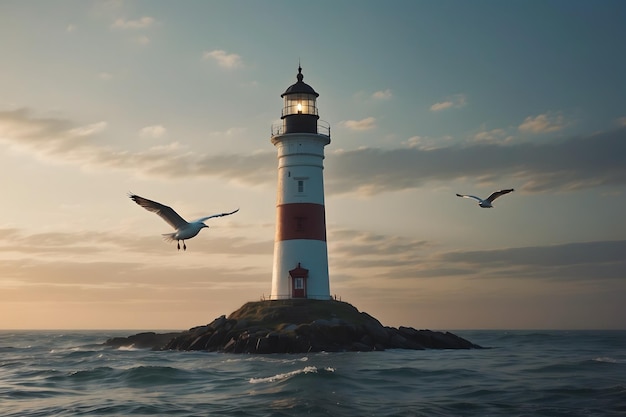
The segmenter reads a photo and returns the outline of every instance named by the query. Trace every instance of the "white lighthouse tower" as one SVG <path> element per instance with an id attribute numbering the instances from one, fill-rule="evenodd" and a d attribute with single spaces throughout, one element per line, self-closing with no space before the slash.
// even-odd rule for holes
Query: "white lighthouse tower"
<path id="1" fill-rule="evenodd" d="M 319 120 L 316 100 L 319 95 L 312 87 L 303 82 L 302 68 L 298 67 L 297 82 L 289 87 L 282 95 L 284 102 L 280 125 L 272 126 L 271 142 L 277 148 L 278 166 L 277 209 L 271 299 L 301 298 L 320 299 L 330 299 L 330 295 L 325 217 L 323 171 L 324 147 L 330 143 L 330 128 L 328 124 Z"/>

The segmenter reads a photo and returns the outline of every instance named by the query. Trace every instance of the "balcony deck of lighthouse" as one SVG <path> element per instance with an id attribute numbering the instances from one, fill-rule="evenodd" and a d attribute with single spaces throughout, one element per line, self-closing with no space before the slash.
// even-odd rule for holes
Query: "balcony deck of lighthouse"
<path id="1" fill-rule="evenodd" d="M 280 126 L 272 126 L 271 142 L 277 149 L 278 169 L 276 231 L 275 236 L 271 299 L 299 298 L 330 299 L 330 294 L 325 216 L 323 171 L 324 147 L 330 143 L 330 127 L 319 119 L 316 100 L 319 95 L 312 87 L 303 82 L 302 68 L 298 67 L 297 82 L 289 87 L 281 96 L 284 100 Z"/>

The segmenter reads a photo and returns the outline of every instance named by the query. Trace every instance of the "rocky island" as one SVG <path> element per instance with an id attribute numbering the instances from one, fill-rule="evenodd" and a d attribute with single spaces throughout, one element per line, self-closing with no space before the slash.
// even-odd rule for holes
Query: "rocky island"
<path id="1" fill-rule="evenodd" d="M 350 303 L 334 300 L 288 299 L 248 302 L 228 316 L 224 315 L 203 326 L 198 326 L 182 332 L 160 333 L 146 332 L 127 337 L 118 337 L 107 340 L 104 344 L 114 347 L 128 346 L 158 350 L 202 351 L 232 353 L 291 353 L 357 351 L 380 351 L 388 349 L 473 349 L 482 347 L 451 333 L 402 327 L 396 328 L 384 326 L 375 318 L 364 312 L 360 312 Z"/>

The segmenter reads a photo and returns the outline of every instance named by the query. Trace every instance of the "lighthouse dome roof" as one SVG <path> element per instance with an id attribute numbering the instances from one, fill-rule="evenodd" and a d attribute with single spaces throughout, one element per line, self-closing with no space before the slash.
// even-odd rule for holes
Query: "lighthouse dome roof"
<path id="1" fill-rule="evenodd" d="M 297 82 L 287 88 L 285 92 L 280 96 L 283 97 L 287 95 L 302 93 L 314 95 L 319 98 L 319 94 L 309 85 L 303 82 L 303 74 L 301 73 L 302 67 L 298 67 Z"/>

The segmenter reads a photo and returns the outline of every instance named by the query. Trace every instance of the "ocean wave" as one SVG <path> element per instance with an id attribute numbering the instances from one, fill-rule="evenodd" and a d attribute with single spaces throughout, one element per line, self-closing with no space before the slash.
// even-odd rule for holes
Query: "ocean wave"
<path id="1" fill-rule="evenodd" d="M 626 360 L 616 358 L 607 356 L 601 356 L 590 359 L 574 360 L 564 360 L 546 364 L 541 364 L 534 367 L 529 367 L 525 372 L 532 373 L 560 375 L 565 375 L 569 374 L 573 371 L 583 371 L 587 370 L 591 371 L 600 366 L 609 366 L 615 364 L 622 364 L 626 363 Z"/>
<path id="2" fill-rule="evenodd" d="M 128 384 L 133 387 L 140 387 L 160 385 L 181 384 L 187 383 L 192 377 L 191 372 L 176 368 L 167 366 L 138 366 L 126 370 L 121 376 L 126 382 Z"/>
<path id="3" fill-rule="evenodd" d="M 53 377 L 57 379 L 64 378 L 69 378 L 77 380 L 83 380 L 87 381 L 96 380 L 101 380 L 110 376 L 116 373 L 115 369 L 110 367 L 105 366 L 103 367 L 98 367 L 90 369 L 82 370 L 72 371 L 62 376 L 56 375 L 58 376 Z"/>
<path id="4" fill-rule="evenodd" d="M 318 368 L 314 366 L 307 366 L 307 367 L 300 369 L 284 373 L 280 373 L 269 377 L 257 378 L 250 378 L 249 383 L 253 384 L 262 383 L 269 383 L 273 382 L 286 380 L 298 375 L 314 373 L 318 373 Z M 321 368 L 322 372 L 330 373 L 334 373 L 335 369 L 331 367 Z"/>
<path id="5" fill-rule="evenodd" d="M 83 369 L 71 370 L 63 372 L 57 370 L 40 372 L 30 376 L 30 380 L 38 380 L 37 384 L 44 386 L 64 386 L 74 388 L 96 383 L 100 385 L 107 384 L 114 386 L 122 385 L 137 388 L 149 386 L 179 384 L 187 383 L 192 377 L 189 372 L 176 368 L 164 366 L 151 366 L 143 365 L 124 369 L 116 368 L 108 366 L 101 366 Z"/>
<path id="6" fill-rule="evenodd" d="M 250 416 L 268 417 L 348 415 L 447 417 L 453 416 L 482 417 L 534 416 L 611 417 L 626 416 L 626 381 L 624 374 L 626 332 L 553 332 L 557 337 L 543 337 L 540 332 L 510 332 L 507 341 L 499 338 L 503 331 L 475 331 L 470 340 L 488 341 L 499 349 L 462 351 L 415 351 L 397 350 L 367 353 L 324 353 L 292 355 L 239 355 L 218 353 L 138 350 L 127 351 L 86 344 L 111 336 L 104 333 L 69 334 L 62 337 L 34 332 L 0 338 L 0 400 L 2 417 L 48 417 L 143 415 L 191 417 L 208 414 L 227 417 Z"/>

